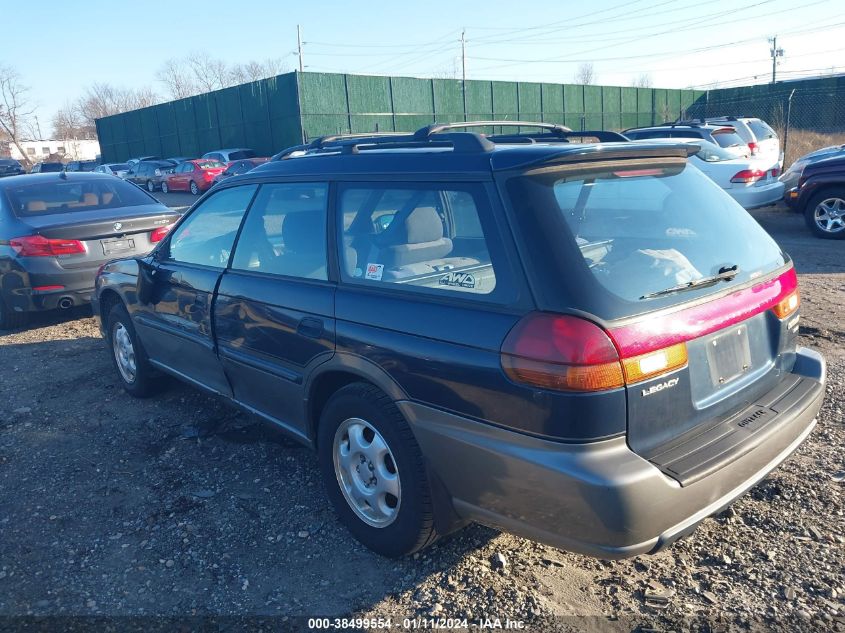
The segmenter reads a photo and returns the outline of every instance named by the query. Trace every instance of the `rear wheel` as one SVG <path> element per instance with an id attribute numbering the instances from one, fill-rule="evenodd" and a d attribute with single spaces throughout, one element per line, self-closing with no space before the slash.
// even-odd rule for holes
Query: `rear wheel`
<path id="1" fill-rule="evenodd" d="M 809 228 L 819 237 L 829 239 L 845 239 L 845 188 L 835 188 L 821 191 L 810 199 L 805 210 L 805 219 Z"/>
<path id="2" fill-rule="evenodd" d="M 155 184 L 152 180 L 148 180 L 146 184 L 148 191 L 152 193 L 153 192 L 155 191 Z"/>
<path id="3" fill-rule="evenodd" d="M 163 181 L 161 186 L 162 190 L 162 193 L 167 194 L 169 190 L 169 189 L 168 185 L 166 181 Z"/>
<path id="4" fill-rule="evenodd" d="M 190 186 L 190 192 L 194 195 L 198 195 L 200 192 L 198 187 L 195 181 L 191 181 Z"/>
<path id="5" fill-rule="evenodd" d="M 321 415 L 318 433 L 318 457 L 325 486 L 339 518 L 357 540 L 379 554 L 392 557 L 408 555 L 436 541 L 431 493 L 421 452 L 410 429 L 399 411 L 388 396 L 375 387 L 365 383 L 355 383 L 341 389 L 330 398 Z"/>
<path id="6" fill-rule="evenodd" d="M 108 340 L 111 357 L 123 387 L 130 395 L 141 398 L 151 396 L 162 387 L 162 378 L 150 364 L 145 351 L 138 338 L 128 313 L 122 304 L 117 304 L 111 308 L 108 318 Z"/>
<path id="7" fill-rule="evenodd" d="M 0 295 L 0 330 L 7 330 L 16 329 L 22 327 L 26 324 L 29 315 L 25 312 L 17 312 L 12 310 Z"/>

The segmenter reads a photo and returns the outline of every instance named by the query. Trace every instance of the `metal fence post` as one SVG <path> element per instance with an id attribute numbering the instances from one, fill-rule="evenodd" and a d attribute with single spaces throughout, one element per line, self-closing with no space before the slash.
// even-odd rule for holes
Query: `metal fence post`
<path id="1" fill-rule="evenodd" d="M 786 111 L 784 133 L 783 146 L 784 164 L 786 161 L 786 156 L 790 123 L 791 108 L 793 97 L 797 89 L 792 89 L 788 98 Z"/>

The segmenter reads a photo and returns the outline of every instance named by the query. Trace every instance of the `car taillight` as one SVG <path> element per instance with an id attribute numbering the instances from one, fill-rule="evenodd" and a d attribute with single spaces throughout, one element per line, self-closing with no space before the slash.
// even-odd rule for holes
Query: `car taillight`
<path id="1" fill-rule="evenodd" d="M 752 156 L 758 154 L 759 150 L 759 145 L 755 142 L 749 142 L 748 145 L 749 148 Z"/>
<path id="2" fill-rule="evenodd" d="M 80 240 L 60 239 L 49 239 L 38 235 L 13 238 L 9 241 L 10 246 L 14 249 L 17 254 L 23 257 L 54 256 L 86 253 L 85 245 Z"/>
<path id="3" fill-rule="evenodd" d="M 739 172 L 732 177 L 730 182 L 746 184 L 753 183 L 765 177 L 765 172 L 758 169 L 751 170 L 750 168 Z"/>
<path id="4" fill-rule="evenodd" d="M 794 313 L 800 305 L 800 293 L 797 287 L 795 289 L 775 305 L 772 309 L 776 316 L 780 319 L 784 319 Z"/>
<path id="5" fill-rule="evenodd" d="M 771 170 L 771 176 L 777 178 L 780 174 L 780 169 L 776 167 L 772 169 Z"/>
<path id="6" fill-rule="evenodd" d="M 156 243 L 162 240 L 168 233 L 172 227 L 172 223 L 171 225 L 162 226 L 155 229 L 150 233 L 150 243 Z"/>
<path id="7" fill-rule="evenodd" d="M 501 348 L 501 364 L 506 374 L 516 382 L 547 389 L 569 391 L 596 391 L 621 387 L 625 383 L 618 353 L 606 332 L 596 325 L 578 317 L 540 313 L 532 313 L 523 318 L 508 334 Z"/>

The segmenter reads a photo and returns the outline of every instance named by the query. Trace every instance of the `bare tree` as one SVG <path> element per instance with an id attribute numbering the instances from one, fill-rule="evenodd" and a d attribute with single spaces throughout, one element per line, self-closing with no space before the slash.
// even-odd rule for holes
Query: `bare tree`
<path id="1" fill-rule="evenodd" d="M 582 63 L 577 70 L 574 77 L 574 83 L 582 85 L 589 85 L 594 83 L 595 77 L 594 68 L 592 63 Z"/>
<path id="2" fill-rule="evenodd" d="M 632 87 L 641 88 L 651 88 L 653 84 L 652 80 L 651 75 L 647 73 L 643 73 L 636 78 L 632 80 L 631 85 Z"/>
<path id="3" fill-rule="evenodd" d="M 156 73 L 156 79 L 164 84 L 167 88 L 168 96 L 172 99 L 180 99 L 195 95 L 198 92 L 196 84 L 192 76 L 190 69 L 186 69 L 185 65 L 182 61 L 175 59 L 168 59 Z"/>
<path id="4" fill-rule="evenodd" d="M 193 52 L 186 59 L 187 66 L 192 72 L 194 81 L 197 87 L 200 92 L 209 92 L 234 85 L 232 82 L 231 74 L 225 62 L 221 60 L 213 58 L 206 52 Z"/>
<path id="5" fill-rule="evenodd" d="M 16 148 L 23 157 L 23 160 L 27 167 L 31 164 L 26 153 L 22 148 L 20 144 L 29 126 L 29 119 L 34 110 L 28 99 L 29 87 L 21 83 L 20 76 L 14 68 L 4 65 L 0 65 L 0 130 Z"/>
<path id="6" fill-rule="evenodd" d="M 60 108 L 53 117 L 52 122 L 53 138 L 60 139 L 89 139 L 96 138 L 96 128 L 85 121 L 81 114 L 77 104 L 69 102 Z"/>
<path id="7" fill-rule="evenodd" d="M 84 94 L 78 100 L 75 105 L 76 113 L 81 124 L 95 130 L 95 120 L 104 117 L 132 110 L 150 106 L 160 102 L 158 95 L 149 87 L 142 87 L 134 90 L 105 83 L 96 83 L 87 87 Z"/>
<path id="8" fill-rule="evenodd" d="M 234 85 L 256 81 L 278 75 L 283 73 L 287 70 L 287 66 L 282 58 L 268 58 L 263 61 L 259 61 L 253 60 L 243 64 L 236 64 L 232 66 L 229 72 L 231 85 Z"/>

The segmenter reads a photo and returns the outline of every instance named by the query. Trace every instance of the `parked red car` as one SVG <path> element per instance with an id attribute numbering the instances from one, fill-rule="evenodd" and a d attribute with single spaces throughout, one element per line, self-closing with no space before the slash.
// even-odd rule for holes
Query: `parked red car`
<path id="1" fill-rule="evenodd" d="M 194 196 L 207 190 L 212 186 L 214 178 L 226 169 L 226 165 L 214 160 L 200 159 L 186 161 L 177 166 L 174 172 L 166 176 L 162 183 L 162 192 L 167 193 L 171 191 L 190 191 Z"/>

